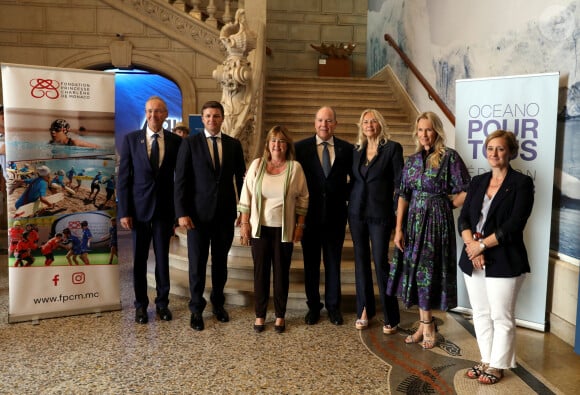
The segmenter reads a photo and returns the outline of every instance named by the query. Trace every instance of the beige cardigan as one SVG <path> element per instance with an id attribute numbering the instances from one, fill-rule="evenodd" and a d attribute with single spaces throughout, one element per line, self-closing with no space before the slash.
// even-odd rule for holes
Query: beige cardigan
<path id="1" fill-rule="evenodd" d="M 282 242 L 292 242 L 296 218 L 297 215 L 306 215 L 308 206 L 309 195 L 305 176 L 301 165 L 296 161 L 287 161 L 285 175 L 283 208 L 282 231 Z M 242 189 L 238 206 L 238 211 L 242 213 L 246 213 L 250 215 L 250 223 L 253 238 L 260 238 L 260 220 L 262 207 L 261 190 L 262 182 L 266 169 L 265 163 L 259 158 L 252 162 L 247 172 Z"/>

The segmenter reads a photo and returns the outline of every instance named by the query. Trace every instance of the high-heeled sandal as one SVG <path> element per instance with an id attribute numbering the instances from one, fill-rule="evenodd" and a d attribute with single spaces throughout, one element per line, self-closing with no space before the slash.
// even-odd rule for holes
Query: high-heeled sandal
<path id="1" fill-rule="evenodd" d="M 431 334 L 425 333 L 425 329 L 423 332 L 423 341 L 421 345 L 423 349 L 430 349 L 434 348 L 437 343 L 436 334 L 438 331 L 437 325 L 435 322 L 435 318 L 431 318 L 431 320 L 429 321 L 420 321 L 423 325 L 429 326 L 434 325 L 434 330 L 433 334 Z"/>
<path id="2" fill-rule="evenodd" d="M 478 379 L 479 383 L 484 384 L 495 384 L 500 381 L 503 377 L 503 369 L 498 369 L 489 367 L 484 371 L 482 372 Z"/>
<path id="3" fill-rule="evenodd" d="M 484 363 L 480 363 L 480 364 L 474 366 L 466 371 L 466 376 L 471 379 L 478 379 L 485 371 L 488 367 L 488 365 Z"/>
<path id="4" fill-rule="evenodd" d="M 419 321 L 419 326 L 416 331 L 412 334 L 407 336 L 403 341 L 407 344 L 412 344 L 421 343 L 423 339 L 422 321 L 420 319 Z"/>

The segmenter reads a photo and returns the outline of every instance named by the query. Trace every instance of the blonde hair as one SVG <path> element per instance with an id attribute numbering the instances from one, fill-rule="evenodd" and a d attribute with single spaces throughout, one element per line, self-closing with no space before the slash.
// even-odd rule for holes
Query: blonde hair
<path id="1" fill-rule="evenodd" d="M 367 139 L 364 133 L 363 121 L 366 114 L 371 113 L 376 120 L 379 124 L 381 129 L 379 136 L 379 145 L 383 145 L 386 144 L 390 137 L 388 133 L 388 130 L 386 122 L 383 116 L 375 109 L 365 109 L 362 113 L 359 120 L 358 124 L 358 131 L 357 140 L 355 146 L 358 151 L 361 151 L 366 144 L 367 143 Z"/>
<path id="2" fill-rule="evenodd" d="M 294 146 L 293 141 L 287 128 L 280 125 L 276 125 L 269 130 L 265 139 L 264 149 L 262 159 L 265 163 L 271 160 L 271 154 L 269 148 L 269 143 L 271 139 L 275 136 L 279 136 L 285 139 L 287 142 L 286 160 L 293 160 L 295 157 L 295 150 Z"/>
<path id="3" fill-rule="evenodd" d="M 416 145 L 416 152 L 421 152 L 424 148 L 420 143 L 418 137 L 418 124 L 420 120 L 427 120 L 431 122 L 433 130 L 436 132 L 437 136 L 433 145 L 433 152 L 428 159 L 428 164 L 433 168 L 438 168 L 445 153 L 446 145 L 445 147 L 446 136 L 442 122 L 438 115 L 433 112 L 427 111 L 429 112 L 424 112 L 417 117 L 414 126 L 413 135 Z"/>

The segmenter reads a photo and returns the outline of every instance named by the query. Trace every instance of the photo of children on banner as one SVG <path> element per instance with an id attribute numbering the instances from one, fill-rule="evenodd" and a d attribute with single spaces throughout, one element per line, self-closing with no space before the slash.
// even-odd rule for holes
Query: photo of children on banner
<path id="1" fill-rule="evenodd" d="M 45 243 L 41 246 L 41 252 L 45 259 L 45 263 L 44 261 L 45 266 L 49 266 L 53 263 L 55 259 L 54 255 L 54 251 L 60 248 L 64 248 L 61 244 L 63 240 L 63 233 L 58 233 L 53 237 L 51 238 Z"/>
<path id="2" fill-rule="evenodd" d="M 37 176 L 20 180 L 16 180 L 13 191 L 20 186 L 27 186 L 15 203 L 16 212 L 13 214 L 14 218 L 22 218 L 40 216 L 45 215 L 45 212 L 54 208 L 57 203 L 64 198 L 63 193 L 49 194 L 49 187 L 51 180 L 51 171 L 48 167 L 43 165 L 36 168 L 36 172 Z"/>

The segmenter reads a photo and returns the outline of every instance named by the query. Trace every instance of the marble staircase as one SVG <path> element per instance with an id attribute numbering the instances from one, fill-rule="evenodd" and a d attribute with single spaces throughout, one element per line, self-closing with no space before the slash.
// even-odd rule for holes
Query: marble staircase
<path id="1" fill-rule="evenodd" d="M 338 126 L 335 135 L 354 143 L 357 133 L 357 123 L 363 110 L 367 108 L 375 108 L 383 114 L 389 126 L 391 138 L 403 144 L 404 154 L 408 155 L 414 151 L 410 130 L 415 114 L 410 114 L 396 94 L 396 87 L 392 87 L 387 81 L 356 78 L 290 78 L 272 77 L 267 80 L 263 121 L 265 131 L 277 124 L 282 124 L 288 127 L 296 141 L 312 135 L 314 131 L 314 116 L 319 107 L 325 105 L 333 106 L 337 113 Z M 225 289 L 227 305 L 253 305 L 253 266 L 250 247 L 239 245 L 239 227 L 235 231 L 234 243 L 229 253 L 228 266 L 228 281 Z M 178 227 L 171 244 L 170 259 L 171 293 L 189 297 L 186 232 Z M 355 310 L 355 288 L 353 243 L 347 228 L 341 267 L 342 299 L 342 309 L 346 312 Z M 307 309 L 304 288 L 304 275 L 301 244 L 295 244 L 291 267 L 288 309 Z M 211 257 L 207 269 L 206 296 L 208 300 L 211 287 L 210 269 Z M 154 284 L 154 267 L 150 265 L 148 277 L 149 284 Z M 321 264 L 321 295 L 324 299 L 324 268 Z"/>
<path id="2" fill-rule="evenodd" d="M 285 125 L 289 130 L 296 141 L 311 136 L 314 132 L 314 118 L 317 111 L 323 105 L 331 106 L 336 110 L 338 124 L 335 132 L 337 136 L 351 142 L 355 143 L 358 130 L 357 124 L 363 110 L 370 108 L 377 109 L 384 117 L 389 128 L 389 133 L 392 139 L 402 144 L 406 155 L 414 151 L 414 144 L 411 138 L 411 128 L 414 115 L 410 115 L 404 106 L 400 103 L 392 85 L 381 79 L 314 77 L 307 78 L 272 77 L 267 79 L 263 121 L 265 131 L 278 124 Z"/>

